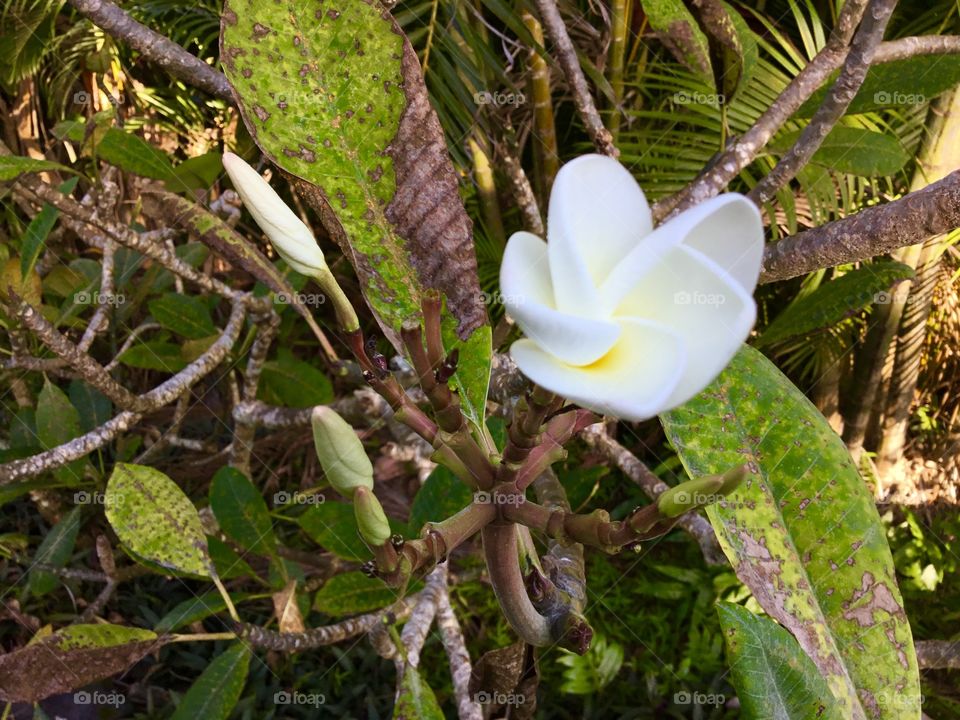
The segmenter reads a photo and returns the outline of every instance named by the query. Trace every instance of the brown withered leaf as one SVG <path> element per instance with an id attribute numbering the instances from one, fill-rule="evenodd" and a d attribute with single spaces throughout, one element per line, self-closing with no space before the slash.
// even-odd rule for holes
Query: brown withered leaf
<path id="1" fill-rule="evenodd" d="M 51 635 L 47 635 L 21 648 L 0 657 L 0 700 L 10 702 L 35 702 L 50 696 L 74 690 L 95 681 L 123 672 L 147 655 L 167 642 L 167 638 L 142 629 L 107 624 L 70 626 Z"/>

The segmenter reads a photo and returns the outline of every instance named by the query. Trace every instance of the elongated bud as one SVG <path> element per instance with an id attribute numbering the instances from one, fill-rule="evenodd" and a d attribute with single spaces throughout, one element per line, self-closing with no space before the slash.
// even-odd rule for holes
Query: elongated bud
<path id="1" fill-rule="evenodd" d="M 352 427 L 333 410 L 324 406 L 318 406 L 312 411 L 311 420 L 315 449 L 321 465 L 332 487 L 343 496 L 351 499 L 357 487 L 364 487 L 371 491 L 373 487 L 373 467 L 361 443 Z"/>
<path id="2" fill-rule="evenodd" d="M 287 205 L 257 171 L 235 154 L 227 152 L 223 157 L 223 164 L 244 204 L 280 256 L 297 272 L 315 279 L 332 301 L 340 324 L 347 331 L 353 331 L 359 327 L 355 311 L 328 268 L 324 256 L 311 231 Z"/>
<path id="3" fill-rule="evenodd" d="M 390 538 L 391 534 L 389 522 L 380 503 L 372 491 L 362 485 L 354 489 L 353 499 L 355 515 L 361 536 L 370 546 L 380 546 L 386 543 Z"/>
<path id="4" fill-rule="evenodd" d="M 745 464 L 732 469 L 721 475 L 707 476 L 690 480 L 671 488 L 660 495 L 657 501 L 657 505 L 660 512 L 667 517 L 673 518 L 700 507 L 711 504 L 734 491 L 749 472 Z"/>
<path id="5" fill-rule="evenodd" d="M 279 255 L 296 271 L 311 277 L 328 270 L 324 256 L 310 230 L 286 204 L 260 174 L 237 155 L 228 152 L 223 155 L 223 164 L 244 204 L 260 227 L 266 234 Z"/>

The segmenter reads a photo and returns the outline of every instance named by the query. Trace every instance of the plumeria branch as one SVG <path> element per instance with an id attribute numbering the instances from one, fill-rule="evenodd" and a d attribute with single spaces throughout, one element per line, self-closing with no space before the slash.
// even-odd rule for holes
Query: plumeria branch
<path id="1" fill-rule="evenodd" d="M 767 283 L 792 278 L 815 270 L 866 259 L 917 243 L 960 227 L 960 171 L 955 171 L 943 179 L 898 200 L 867 208 L 853 215 L 789 237 L 767 246 L 765 250 L 760 282 Z"/>
<path id="2" fill-rule="evenodd" d="M 150 29 L 133 19 L 122 9 L 108 0 L 71 0 L 71 4 L 79 12 L 114 38 L 131 46 L 175 77 L 229 103 L 233 103 L 233 95 L 229 84 L 223 74 L 188 52 L 168 38 Z"/>
<path id="3" fill-rule="evenodd" d="M 860 89 L 896 4 L 896 0 L 872 0 L 855 35 L 839 76 L 809 123 L 803 130 L 798 140 L 771 171 L 747 195 L 758 204 L 763 204 L 794 177 L 810 160 L 830 131 L 841 118 Z"/>
<path id="4" fill-rule="evenodd" d="M 589 88 L 578 58 L 575 47 L 570 37 L 555 0 L 535 0 L 544 28 L 554 44 L 559 63 L 565 75 L 574 99 L 574 103 L 588 133 L 600 153 L 615 158 L 620 154 L 614 145 L 612 136 L 603 123 Z"/>

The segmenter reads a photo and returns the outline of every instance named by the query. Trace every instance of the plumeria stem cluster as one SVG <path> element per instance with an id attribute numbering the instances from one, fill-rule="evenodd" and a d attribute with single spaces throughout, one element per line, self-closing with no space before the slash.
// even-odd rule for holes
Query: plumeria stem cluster
<path id="1" fill-rule="evenodd" d="M 581 613 L 582 603 L 563 591 L 544 568 L 530 539 L 530 530 L 557 541 L 592 546 L 611 553 L 638 547 L 639 543 L 669 531 L 682 516 L 731 492 L 746 474 L 746 468 L 736 468 L 722 476 L 696 479 L 674 487 L 652 505 L 638 508 L 622 520 L 613 521 L 604 509 L 583 514 L 526 500 L 526 489 L 566 455 L 565 445 L 583 429 L 601 420 L 595 412 L 570 405 L 562 395 L 535 385 L 517 402 L 507 429 L 506 445 L 500 453 L 486 429 L 470 425 L 453 382 L 458 369 L 458 349 L 444 346 L 441 329 L 443 301 L 438 292 L 428 291 L 423 294 L 420 316 L 408 319 L 399 334 L 427 403 L 421 407 L 390 370 L 387 360 L 364 335 L 354 310 L 329 269 L 310 231 L 259 175 L 236 156 L 226 156 L 225 165 L 246 204 L 279 253 L 291 267 L 312 277 L 335 302 L 336 314 L 343 335 L 370 386 L 388 402 L 396 417 L 434 447 L 433 459 L 446 467 L 476 492 L 472 503 L 451 517 L 424 525 L 417 539 L 407 540 L 391 532 L 390 524 L 374 492 L 373 468 L 354 430 L 330 408 L 316 408 L 311 416 L 317 455 L 332 488 L 353 502 L 359 533 L 375 555 L 363 570 L 396 588 L 406 588 L 412 579 L 423 577 L 469 539 L 481 534 L 491 585 L 510 624 L 525 641 L 536 646 L 558 644 L 583 654 L 588 648 L 593 631 Z M 533 323 L 553 322 L 550 307 L 525 319 Z M 611 169 L 604 164 L 597 172 L 606 173 Z"/>

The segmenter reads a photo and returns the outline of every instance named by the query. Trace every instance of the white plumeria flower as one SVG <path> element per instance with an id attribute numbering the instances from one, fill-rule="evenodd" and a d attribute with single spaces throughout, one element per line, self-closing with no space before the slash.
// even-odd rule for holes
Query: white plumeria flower
<path id="1" fill-rule="evenodd" d="M 628 420 L 642 420 L 681 405 L 703 390 L 730 361 L 755 324 L 756 308 L 752 293 L 758 281 L 764 243 L 763 225 L 758 209 L 744 196 L 732 193 L 716 197 L 680 214 L 653 230 L 652 215 L 643 193 L 630 173 L 616 159 L 588 154 L 564 165 L 555 179 L 549 205 L 547 242 L 528 232 L 514 233 L 505 248 L 500 279 L 502 296 L 508 312 L 527 336 L 512 345 L 511 354 L 522 372 L 534 382 L 586 408 Z"/>
<path id="2" fill-rule="evenodd" d="M 226 151 L 223 156 L 223 164 L 244 204 L 278 253 L 294 270 L 306 276 L 319 277 L 329 272 L 322 252 L 310 230 L 286 204 L 257 171 L 237 155 Z"/>

